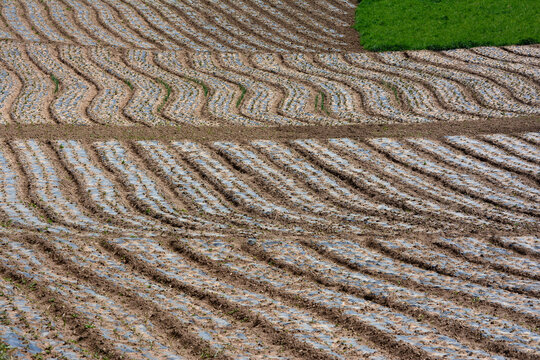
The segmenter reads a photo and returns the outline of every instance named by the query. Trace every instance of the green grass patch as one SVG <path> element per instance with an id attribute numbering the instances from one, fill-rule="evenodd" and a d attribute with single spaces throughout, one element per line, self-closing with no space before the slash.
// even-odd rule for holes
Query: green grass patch
<path id="1" fill-rule="evenodd" d="M 160 83 L 166 88 L 167 92 L 167 93 L 163 101 L 158 108 L 158 112 L 161 112 L 163 108 L 166 104 L 172 92 L 172 90 L 170 86 L 164 81 L 162 79 L 158 79 L 159 84 Z"/>
<path id="2" fill-rule="evenodd" d="M 208 95 L 209 89 L 206 85 L 205 83 L 200 80 L 188 77 L 186 79 L 199 85 L 203 87 L 204 96 L 207 97 Z"/>
<path id="3" fill-rule="evenodd" d="M 356 10 L 356 19 L 354 27 L 359 33 L 362 46 L 367 50 L 380 51 L 423 49 L 438 50 L 479 46 L 503 46 L 503 45 L 540 43 L 540 1 L 536 0 L 360 0 Z"/>
<path id="4" fill-rule="evenodd" d="M 6 344 L 4 342 L 0 341 L 0 360 L 8 360 L 12 357 L 10 357 L 8 352 L 10 349 L 10 347 Z"/>
<path id="5" fill-rule="evenodd" d="M 52 73 L 50 76 L 51 80 L 55 83 L 55 89 L 54 93 L 57 93 L 59 89 L 59 82 L 58 78 L 56 78 Z"/>
<path id="6" fill-rule="evenodd" d="M 133 91 L 134 90 L 134 86 L 132 84 L 129 80 L 125 79 L 124 82 L 130 89 L 131 90 Z"/>
<path id="7" fill-rule="evenodd" d="M 237 99 L 236 107 L 238 108 L 242 102 L 244 98 L 247 91 L 247 90 L 243 85 L 239 85 L 239 86 L 241 90 L 241 94 L 238 100 Z"/>

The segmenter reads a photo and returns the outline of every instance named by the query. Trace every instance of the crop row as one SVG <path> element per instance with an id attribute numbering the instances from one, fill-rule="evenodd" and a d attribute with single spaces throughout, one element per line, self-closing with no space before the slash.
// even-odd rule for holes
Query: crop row
<path id="1" fill-rule="evenodd" d="M 132 0 L 23 0 L 19 1 L 3 0 L 0 4 L 0 38 L 33 42 L 50 42 L 83 45 L 103 45 L 126 48 L 132 47 L 148 49 L 188 49 L 198 51 L 210 50 L 225 51 L 340 51 L 350 45 L 345 36 L 349 24 L 341 19 L 343 14 L 354 9 L 354 4 L 345 1 L 320 0 L 315 3 L 296 0 L 249 1 L 243 0 L 233 2 L 212 0 L 198 1 L 148 0 L 144 2 Z"/>
<path id="2" fill-rule="evenodd" d="M 3 90 L 0 94 L 0 121 L 4 123 L 37 124 L 50 123 L 73 124 L 144 124 L 149 126 L 187 124 L 196 125 L 280 125 L 424 122 L 527 116 L 540 114 L 540 88 L 538 84 L 540 69 L 534 62 L 535 57 L 522 55 L 498 48 L 481 48 L 441 53 L 423 51 L 404 53 L 324 53 L 318 54 L 296 53 L 256 53 L 252 54 L 166 51 L 139 49 L 116 49 L 111 47 L 37 44 L 3 40 L 0 44 L 0 81 Z"/>
<path id="3" fill-rule="evenodd" d="M 391 232 L 430 231 L 443 228 L 455 231 L 461 227 L 506 230 L 515 227 L 534 227 L 538 224 L 540 192 L 537 184 L 540 165 L 535 159 L 540 155 L 539 148 L 524 139 L 536 136 L 531 133 L 520 136 L 492 135 L 477 138 L 449 136 L 440 141 L 425 139 L 373 139 L 363 142 L 345 138 L 326 140 L 296 140 L 286 143 L 268 140 L 258 140 L 247 143 L 222 141 L 206 144 L 187 141 L 163 142 L 146 140 L 127 143 L 116 141 L 102 141 L 89 144 L 72 140 L 55 140 L 47 143 L 34 140 L 9 140 L 0 144 L 0 206 L 4 226 L 62 233 L 74 231 L 116 233 L 144 231 L 175 232 L 185 229 L 205 229 L 211 231 L 242 231 L 249 228 L 292 233 L 317 231 L 358 234 Z"/>

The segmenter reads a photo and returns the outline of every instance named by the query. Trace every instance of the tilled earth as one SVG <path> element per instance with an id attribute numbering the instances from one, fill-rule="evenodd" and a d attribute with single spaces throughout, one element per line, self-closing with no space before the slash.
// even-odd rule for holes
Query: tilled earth
<path id="1" fill-rule="evenodd" d="M 363 53 L 351 28 L 355 0 L 192 1 L 72 0 L 0 1 L 0 274 L 0 359 L 436 359 L 538 359 L 540 355 L 540 95 L 540 48 L 536 45 L 435 52 Z"/>

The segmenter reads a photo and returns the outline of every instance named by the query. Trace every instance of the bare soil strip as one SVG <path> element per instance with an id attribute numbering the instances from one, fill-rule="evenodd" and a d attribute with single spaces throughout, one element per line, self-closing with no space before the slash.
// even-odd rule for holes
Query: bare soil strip
<path id="1" fill-rule="evenodd" d="M 344 137 L 359 139 L 364 139 L 382 137 L 403 138 L 412 137 L 421 137 L 435 139 L 453 135 L 473 136 L 498 133 L 503 134 L 513 134 L 540 131 L 540 117 L 524 117 L 511 119 L 496 119 L 454 122 L 445 122 L 414 124 L 368 124 L 329 126 L 288 126 L 266 127 L 224 126 L 218 128 L 210 126 L 192 126 L 188 125 L 151 127 L 141 126 L 133 126 L 129 127 L 100 125 L 88 126 L 54 124 L 56 125 L 0 125 L 0 137 L 6 139 L 38 139 L 43 140 L 70 139 L 85 141 L 99 141 L 113 138 L 120 141 L 144 140 L 148 139 L 165 141 L 176 140 L 191 140 L 203 142 L 230 140 L 251 140 L 260 139 L 277 140 L 304 139 L 308 138 L 321 139 Z"/>

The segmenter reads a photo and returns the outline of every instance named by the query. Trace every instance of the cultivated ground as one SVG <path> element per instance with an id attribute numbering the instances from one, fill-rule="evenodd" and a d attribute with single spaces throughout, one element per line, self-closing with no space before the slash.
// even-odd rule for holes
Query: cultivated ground
<path id="1" fill-rule="evenodd" d="M 356 0 L 185 0 L 3 0 L 0 7 L 0 359 L 448 359 L 537 359 L 540 355 L 540 46 L 477 47 L 467 50 L 368 53 L 359 48 L 357 35 L 352 28 Z"/>

